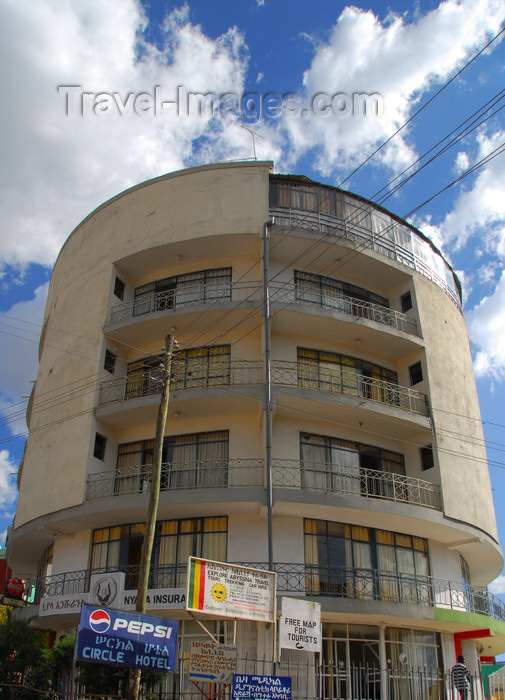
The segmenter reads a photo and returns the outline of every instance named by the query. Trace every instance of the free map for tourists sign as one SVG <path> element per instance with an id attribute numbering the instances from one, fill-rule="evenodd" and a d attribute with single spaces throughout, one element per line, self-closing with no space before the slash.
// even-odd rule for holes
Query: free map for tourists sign
<path id="1" fill-rule="evenodd" d="M 177 652 L 178 623 L 177 621 L 85 605 L 83 605 L 77 634 L 76 649 L 77 660 L 167 672 L 173 672 L 176 666 Z"/>
<path id="2" fill-rule="evenodd" d="M 271 572 L 190 557 L 188 567 L 188 578 L 186 602 L 186 610 L 214 615 L 267 622 L 275 622 L 276 608 L 275 573 Z"/>

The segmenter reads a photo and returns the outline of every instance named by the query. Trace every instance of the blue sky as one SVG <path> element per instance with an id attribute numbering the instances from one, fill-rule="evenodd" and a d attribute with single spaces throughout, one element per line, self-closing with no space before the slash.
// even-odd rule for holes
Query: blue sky
<path id="1" fill-rule="evenodd" d="M 504 32 L 480 55 L 470 62 L 503 28 L 505 19 L 503 0 L 460 0 L 346 4 L 338 1 L 224 0 L 189 0 L 185 3 L 124 0 L 1 0 L 2 70 L 0 226 L 0 530 L 2 542 L 15 508 L 15 476 L 24 445 L 26 404 L 37 369 L 37 346 L 50 272 L 60 248 L 75 225 L 104 200 L 136 183 L 162 173 L 205 162 L 252 157 L 252 139 L 241 123 L 256 131 L 257 158 L 274 160 L 276 171 L 301 174 L 375 198 L 391 210 L 409 218 L 435 241 L 456 269 L 462 281 L 485 432 L 500 535 L 505 543 L 505 420 L 502 395 L 505 379 L 505 154 L 499 154 L 505 142 Z M 179 91 L 213 93 L 222 106 L 221 95 L 252 93 L 247 119 L 234 110 L 221 110 L 217 115 L 188 113 L 171 105 L 155 108 L 154 93 L 171 102 Z M 353 95 L 375 95 L 379 113 L 357 114 L 351 110 Z M 390 181 L 407 169 L 414 176 L 394 193 Z M 282 110 L 260 113 L 259 104 L 268 95 Z M 290 113 L 287 92 L 304 114 Z M 492 584 L 494 592 L 505 592 L 505 577 Z M 459 138 L 440 154 L 451 133 Z M 70 96 L 74 101 L 73 117 L 66 114 Z M 475 166 L 476 170 L 438 194 Z M 472 129 L 460 134 L 465 119 Z M 58 348 L 66 352 L 64 334 Z M 81 96 L 88 93 L 81 115 Z"/>

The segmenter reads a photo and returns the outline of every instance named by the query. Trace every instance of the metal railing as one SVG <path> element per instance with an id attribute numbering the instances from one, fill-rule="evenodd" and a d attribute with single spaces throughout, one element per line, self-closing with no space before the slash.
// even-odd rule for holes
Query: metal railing
<path id="1" fill-rule="evenodd" d="M 304 280 L 303 285 L 290 282 L 270 282 L 271 301 L 284 304 L 308 304 L 369 320 L 411 334 L 420 336 L 416 320 L 399 311 L 327 289 L 322 292 L 320 287 Z M 230 301 L 239 302 L 262 302 L 263 294 L 261 282 L 238 283 L 207 289 L 201 285 L 186 286 L 182 289 L 159 292 L 141 296 L 112 308 L 110 314 L 110 323 L 113 324 L 136 317 L 161 311 L 169 311 L 196 304 L 219 304 Z"/>
<path id="2" fill-rule="evenodd" d="M 262 301 L 262 288 L 260 280 L 251 282 L 235 283 L 232 288 L 231 282 L 218 284 L 182 284 L 177 289 L 141 295 L 132 300 L 112 307 L 109 320 L 111 324 L 129 320 L 135 317 L 163 311 L 174 311 L 183 307 L 200 304 L 219 304 L 232 301 Z"/>
<path id="3" fill-rule="evenodd" d="M 184 366 L 179 368 L 174 361 L 170 385 L 171 391 L 222 386 L 261 385 L 264 377 L 263 363 L 259 361 L 251 361 L 231 360 L 229 358 L 219 363 L 213 360 L 212 365 L 208 365 L 206 357 L 202 359 L 201 376 L 194 372 L 187 372 Z M 131 399 L 161 393 L 162 385 L 162 377 L 159 368 L 153 368 L 142 373 L 138 372 L 115 378 L 102 383 L 100 387 L 99 400 L 100 404 Z"/>
<path id="4" fill-rule="evenodd" d="M 461 301 L 450 269 L 442 258 L 439 259 L 446 270 L 447 276 L 443 275 L 428 264 L 428 260 L 433 258 L 433 252 L 428 243 L 412 232 L 410 232 L 416 241 L 418 251 L 404 245 L 396 238 L 393 227 L 389 231 L 375 232 L 363 226 L 335 216 L 317 211 L 310 211 L 288 207 L 276 206 L 270 206 L 270 215 L 278 226 L 320 231 L 335 237 L 352 241 L 366 249 L 370 249 L 397 261 L 406 266 L 419 272 L 443 289 L 457 305 L 461 309 Z M 427 251 L 426 261 L 419 253 L 425 246 Z"/>
<path id="5" fill-rule="evenodd" d="M 205 488 L 238 488 L 263 486 L 263 461 L 255 459 L 231 459 L 227 460 L 200 460 L 178 463 L 163 463 L 162 468 L 160 485 L 161 491 L 170 491 L 200 489 Z M 88 475 L 87 494 L 87 500 L 106 497 L 149 492 L 151 473 L 151 465 L 139 465 L 106 472 L 96 473 Z"/>
<path id="6" fill-rule="evenodd" d="M 272 384 L 277 385 L 299 386 L 304 389 L 314 389 L 327 392 L 362 398 L 371 401 L 389 405 L 413 413 L 428 416 L 427 396 L 408 387 L 361 374 L 351 368 L 346 368 L 337 364 L 330 367 L 300 360 L 297 362 L 277 361 L 272 363 Z"/>
<path id="7" fill-rule="evenodd" d="M 363 700 L 461 700 L 450 671 L 431 666 L 414 666 L 408 658 L 403 662 L 397 659 L 389 660 L 386 668 L 381 668 L 378 663 L 347 663 L 341 658 L 335 659 L 331 652 L 331 660 L 313 655 L 308 658 L 281 654 L 280 660 L 274 662 L 270 654 L 261 656 L 254 653 L 236 657 L 235 673 L 240 676 L 267 677 L 287 677 L 291 679 L 291 700 L 338 700 L 342 699 Z M 114 693 L 109 686 L 99 694 L 93 694 L 80 682 L 78 669 L 72 686 L 72 675 L 68 673 L 52 676 L 52 691 L 43 691 L 32 688 L 29 675 L 23 679 L 18 676 L 16 683 L 0 685 L 6 689 L 7 697 L 17 698 L 36 697 L 56 699 L 73 698 L 98 698 L 108 700 L 126 697 L 126 676 L 117 676 Z M 159 680 L 140 685 L 139 699 L 144 700 L 202 700 L 203 690 L 189 678 L 189 654 L 180 653 L 174 674 L 159 674 Z M 479 700 L 490 697 L 503 698 L 504 678 L 495 680 L 490 675 L 486 682 L 477 672 L 468 675 L 468 700 Z M 234 697 L 232 683 L 213 682 L 213 696 L 225 700 L 230 700 Z M 486 684 L 490 694 L 485 693 Z"/>
<path id="8" fill-rule="evenodd" d="M 336 494 L 352 494 L 368 498 L 375 498 L 441 510 L 440 487 L 428 481 L 400 474 L 371 469 L 316 462 L 274 459 L 272 463 L 272 482 L 274 487 L 319 491 Z M 202 460 L 179 463 L 166 463 L 162 465 L 161 491 L 189 490 L 207 488 L 265 488 L 263 459 L 230 459 L 226 460 Z M 88 475 L 86 500 L 149 492 L 151 465 L 139 465 Z"/>
<path id="9" fill-rule="evenodd" d="M 399 311 L 383 306 L 340 293 L 330 288 L 321 289 L 319 285 L 303 280 L 303 283 L 292 284 L 272 281 L 270 285 L 271 291 L 271 302 L 287 304 L 291 303 L 302 304 L 308 304 L 365 319 L 411 334 L 419 336 L 418 326 L 416 320 Z"/>
<path id="10" fill-rule="evenodd" d="M 476 613 L 505 622 L 505 603 L 485 588 L 465 586 L 463 582 L 391 571 L 353 567 L 321 566 L 312 564 L 275 562 L 273 568 L 277 575 L 277 592 L 315 596 L 394 603 L 412 604 L 426 607 L 450 609 Z M 126 574 L 125 590 L 131 590 L 134 596 L 138 580 L 138 566 L 115 567 L 89 569 L 57 574 L 25 582 L 25 596 L 28 603 L 38 604 L 42 597 L 55 597 L 73 594 L 83 594 L 89 592 L 90 578 L 93 574 L 105 574 L 120 570 Z M 149 584 L 150 589 L 186 587 L 187 564 L 151 565 Z M 245 566 L 268 571 L 268 562 L 233 562 Z"/>
<path id="11" fill-rule="evenodd" d="M 356 397 L 402 409 L 411 413 L 428 416 L 427 396 L 411 388 L 358 373 L 350 368 L 344 368 L 336 364 L 330 368 L 305 361 L 292 362 L 278 360 L 272 362 L 271 375 L 273 385 L 297 387 Z M 184 369 L 179 369 L 175 366 L 170 385 L 171 391 L 222 386 L 237 386 L 246 385 L 261 386 L 264 379 L 263 365 L 261 361 L 238 361 L 223 362 L 221 370 L 218 364 L 212 365 L 213 376 L 209 376 L 206 370 L 205 360 L 202 360 L 202 376 L 188 376 Z M 159 368 L 154 368 L 148 371 L 115 378 L 101 383 L 99 395 L 99 404 L 121 401 L 161 393 L 162 383 Z"/>

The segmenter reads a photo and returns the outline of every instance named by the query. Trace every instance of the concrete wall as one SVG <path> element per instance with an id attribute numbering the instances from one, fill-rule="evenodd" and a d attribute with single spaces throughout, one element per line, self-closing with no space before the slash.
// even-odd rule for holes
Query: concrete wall
<path id="1" fill-rule="evenodd" d="M 91 214 L 71 235 L 65 244 L 56 263 L 51 280 L 46 310 L 47 328 L 33 400 L 31 423 L 32 434 L 28 440 L 15 522 L 15 529 L 38 516 L 82 503 L 85 491 L 85 478 L 94 443 L 93 409 L 96 404 L 96 377 L 102 361 L 102 329 L 107 317 L 112 264 L 145 249 L 152 251 L 151 268 L 167 269 L 170 257 L 164 246 L 176 242 L 212 239 L 216 236 L 253 233 L 258 237 L 268 216 L 268 185 L 269 163 L 251 163 L 197 168 L 168 176 L 135 188 L 113 199 Z M 146 281 L 138 277 L 136 285 Z M 220 238 L 221 256 L 224 249 Z"/>

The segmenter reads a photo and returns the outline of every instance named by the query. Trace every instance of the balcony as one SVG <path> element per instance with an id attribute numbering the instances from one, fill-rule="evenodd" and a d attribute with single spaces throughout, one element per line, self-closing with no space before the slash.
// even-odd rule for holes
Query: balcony
<path id="1" fill-rule="evenodd" d="M 316 374 L 310 363 L 282 361 L 272 361 L 271 374 L 273 386 L 297 387 L 301 389 L 321 391 L 336 395 L 343 395 L 385 405 L 422 416 L 428 416 L 427 399 L 425 395 L 410 388 L 357 373 L 350 369 L 344 369 L 336 365 L 330 369 L 320 367 Z M 209 388 L 221 386 L 263 385 L 265 372 L 261 361 L 236 361 L 226 362 L 219 371 L 217 365 L 213 367 L 215 375 L 211 377 L 204 371 L 201 377 L 189 377 L 175 368 L 170 386 L 171 391 L 188 390 L 192 388 Z M 102 383 L 100 387 L 99 400 L 100 405 L 112 402 L 124 402 L 131 399 L 160 393 L 162 384 L 159 369 L 154 369 L 140 375 L 124 376 Z"/>
<path id="2" fill-rule="evenodd" d="M 270 215 L 277 226 L 290 229 L 314 230 L 354 243 L 362 250 L 373 250 L 408 267 L 417 271 L 432 281 L 444 290 L 459 308 L 461 305 L 461 298 L 451 270 L 440 254 L 435 253 L 429 243 L 414 230 L 393 220 L 381 231 L 372 231 L 368 224 L 369 211 L 364 212 L 364 216 L 342 218 L 313 208 L 303 209 L 292 206 L 274 206 L 270 205 Z"/>
<path id="3" fill-rule="evenodd" d="M 234 283 L 218 289 L 214 287 L 208 290 L 203 285 L 185 286 L 184 291 L 170 290 L 141 296 L 112 308 L 110 312 L 109 325 L 113 326 L 128 322 L 135 318 L 141 320 L 147 316 L 160 312 L 175 312 L 188 309 L 196 305 L 220 305 L 227 302 L 241 303 L 250 302 L 259 306 L 263 301 L 263 289 L 261 281 L 242 283 Z M 367 320 L 411 335 L 420 336 L 416 320 L 398 311 L 343 294 L 333 293 L 328 289 L 322 294 L 318 285 L 311 285 L 304 282 L 303 289 L 299 289 L 293 282 L 281 282 L 271 281 L 270 286 L 271 302 L 286 305 L 290 304 L 309 305 Z"/>
<path id="4" fill-rule="evenodd" d="M 420 336 L 416 320 L 399 311 L 337 292 L 327 288 L 322 290 L 318 284 L 311 285 L 304 280 L 302 289 L 290 283 L 282 283 L 273 281 L 270 286 L 271 290 L 271 302 L 286 304 L 307 304 L 364 319 L 413 335 Z"/>
<path id="5" fill-rule="evenodd" d="M 441 500 L 440 487 L 427 481 L 403 475 L 366 468 L 343 466 L 333 464 L 274 459 L 272 463 L 273 488 L 283 488 L 345 495 L 345 494 L 396 502 L 441 510 Z M 192 490 L 210 488 L 265 488 L 265 469 L 263 459 L 231 459 L 219 461 L 212 460 L 193 462 L 163 464 L 160 485 L 162 491 Z M 86 499 L 91 500 L 125 495 L 147 493 L 150 488 L 151 465 L 146 464 L 125 469 L 89 474 Z"/>
<path id="6" fill-rule="evenodd" d="M 173 312 L 183 310 L 196 305 L 214 305 L 232 301 L 236 302 L 257 301 L 262 301 L 262 284 L 259 280 L 253 282 L 216 285 L 208 285 L 198 284 L 192 285 L 186 284 L 179 289 L 175 289 L 148 294 L 144 294 L 128 302 L 112 307 L 108 324 L 113 325 L 126 322 L 137 317 L 141 318 L 159 312 Z"/>
<path id="7" fill-rule="evenodd" d="M 485 588 L 465 587 L 462 582 L 390 571 L 349 567 L 321 566 L 299 563 L 276 563 L 272 566 L 277 575 L 277 593 L 327 597 L 356 600 L 364 600 L 447 609 L 476 613 L 505 622 L 505 603 Z M 85 593 L 89 591 L 90 577 L 94 574 L 102 574 L 117 571 L 118 567 L 99 568 L 62 573 L 25 582 L 25 598 L 28 603 L 38 604 L 41 598 Z M 186 587 L 187 564 L 164 564 L 151 566 L 149 588 L 156 589 Z M 126 574 L 126 590 L 135 590 L 138 583 L 138 566 L 119 567 Z M 240 562 L 239 565 L 268 571 L 268 564 L 263 562 Z"/>

